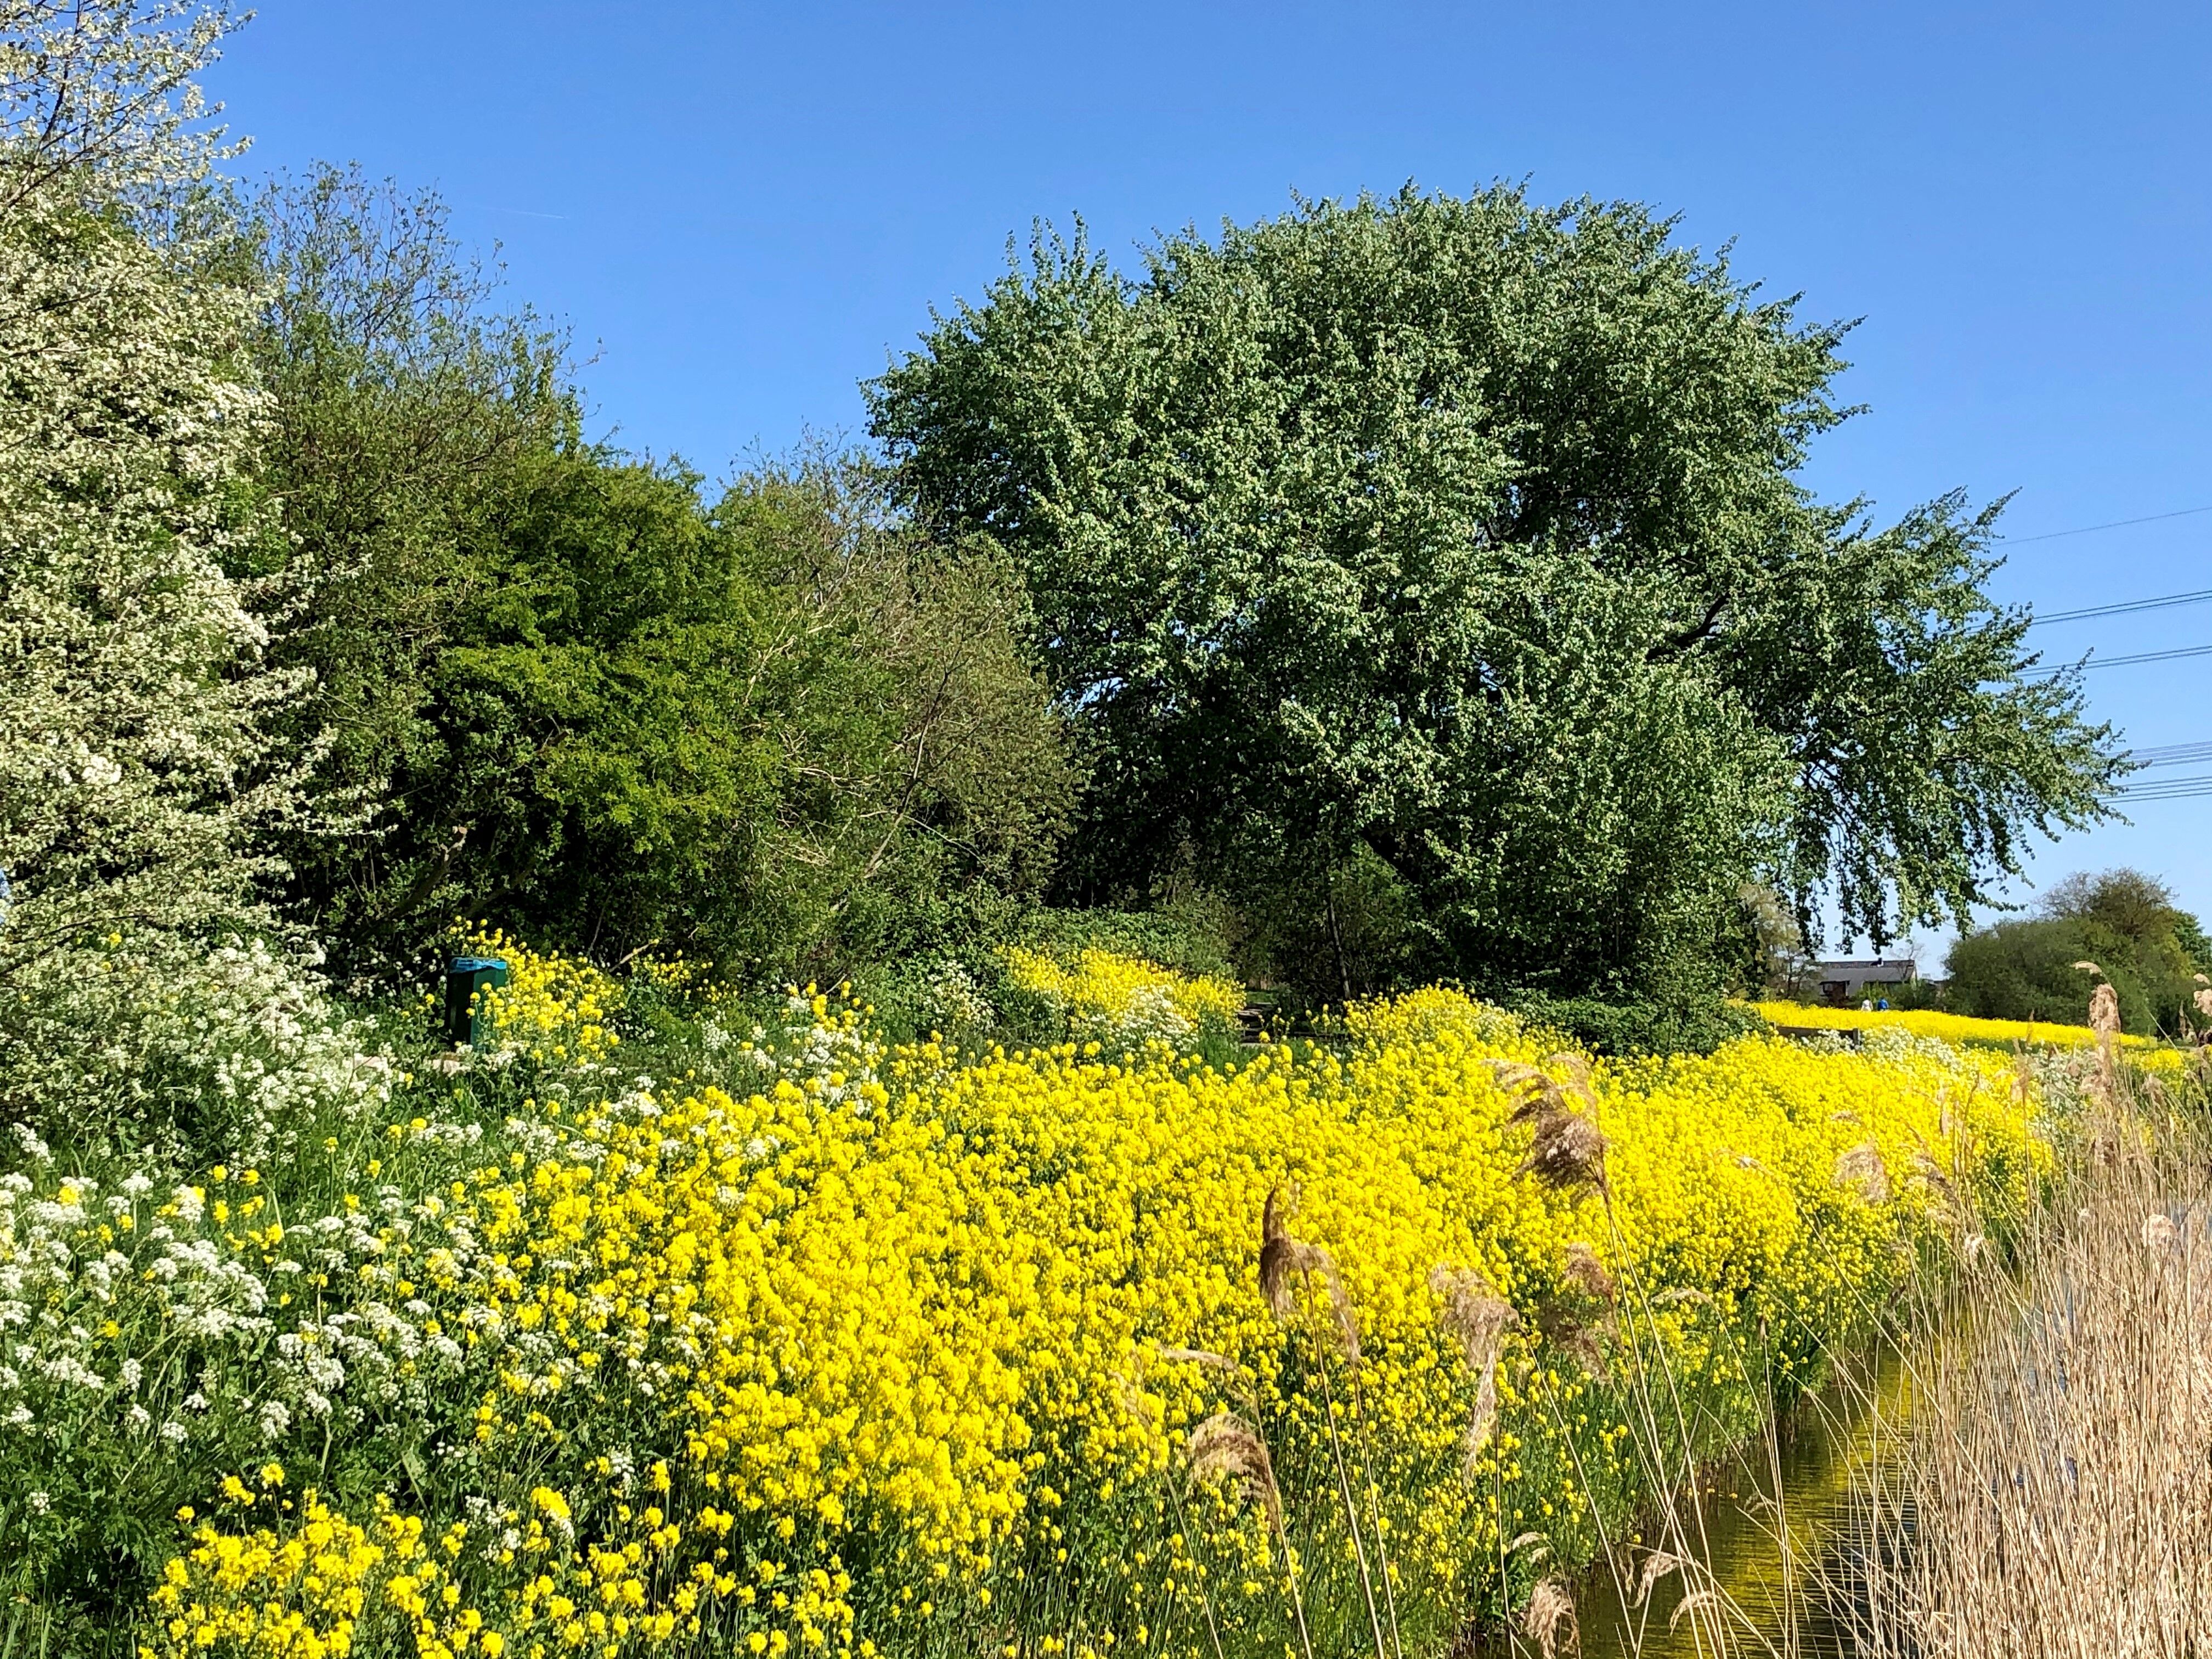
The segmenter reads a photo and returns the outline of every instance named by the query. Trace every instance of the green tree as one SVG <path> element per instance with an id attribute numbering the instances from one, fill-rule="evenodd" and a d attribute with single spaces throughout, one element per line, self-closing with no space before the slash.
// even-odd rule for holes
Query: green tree
<path id="1" fill-rule="evenodd" d="M 315 899 L 329 927 L 357 951 L 403 958 L 456 915 L 486 915 L 607 960 L 659 941 L 748 976 L 815 974 L 930 945 L 1044 876 L 1070 784 L 1056 719 L 1018 641 L 1026 623 L 1018 583 L 986 546 L 946 551 L 871 524 L 828 477 L 757 477 L 703 510 L 696 476 L 574 446 L 537 456 L 509 478 L 495 508 L 465 530 L 441 596 L 437 637 L 420 667 L 415 735 L 394 760 L 381 811 Z"/>
<path id="2" fill-rule="evenodd" d="M 2119 999 L 2123 1028 L 2138 1035 L 2179 1032 L 2197 988 L 2193 975 L 2200 970 L 2191 945 L 2203 938 L 2196 917 L 2177 908 L 2166 886 L 2131 869 L 2068 877 L 2044 896 L 2035 916 L 2008 921 L 1962 934 L 1948 955 L 1946 1000 L 1954 1010 L 1978 1017 L 2084 1024 L 2094 978 L 2075 964 L 2093 961 L 2112 983 Z"/>
<path id="3" fill-rule="evenodd" d="M 441 200 L 364 179 L 357 170 L 319 167 L 301 179 L 280 179 L 233 204 L 241 278 L 262 297 L 249 348 L 270 404 L 255 476 L 276 531 L 234 556 L 253 579 L 273 631 L 272 659 L 307 677 L 307 688 L 285 708 L 275 735 L 296 753 L 316 750 L 315 784 L 331 810 L 362 818 L 356 829 L 390 823 L 392 779 L 437 763 L 443 748 L 429 718 L 431 677 L 460 594 L 476 586 L 466 550 L 544 469 L 547 458 L 580 447 L 581 415 L 557 334 L 530 314 L 494 309 L 495 282 L 451 239 Z M 294 906 L 333 936 L 342 958 L 358 957 L 365 923 L 357 890 L 366 854 L 359 834 L 334 837 L 318 826 L 273 837 L 271 849 L 289 867 Z"/>
<path id="4" fill-rule="evenodd" d="M 1094 781 L 1066 886 L 1093 901 L 1141 891 L 1184 864 L 1229 892 L 1329 892 L 1326 873 L 1371 856 L 1406 890 L 1410 962 L 1486 983 L 1626 994 L 1656 979 L 1715 978 L 1741 951 L 1743 886 L 1777 884 L 1806 921 L 1832 892 L 1848 930 L 1875 936 L 1963 911 L 2015 864 L 2022 836 L 2096 819 L 2116 769 L 2109 732 L 2085 723 L 2070 680 L 2036 674 L 2018 615 L 1985 598 L 1990 519 L 1949 496 L 1876 531 L 1856 504 L 1821 504 L 1795 477 L 1812 440 L 1845 416 L 1830 397 L 1841 329 L 1802 325 L 1640 207 L 1581 201 L 1547 210 L 1504 187 L 1462 200 L 1407 191 L 1386 201 L 1310 204 L 1260 225 L 1169 237 L 1127 282 L 1085 246 L 1039 234 L 1029 264 L 951 314 L 871 389 L 872 425 L 920 520 L 948 533 L 987 532 L 1014 551 L 1030 582 L 1053 684 L 1077 722 Z"/>
<path id="5" fill-rule="evenodd" d="M 1043 878 L 1072 787 L 1059 720 L 1028 657 L 1026 599 L 1002 556 L 976 538 L 942 546 L 886 528 L 878 486 L 863 468 L 820 463 L 744 480 L 712 509 L 682 465 L 646 465 L 587 441 L 560 336 L 529 313 L 496 311 L 492 281 L 453 243 L 441 202 L 329 167 L 269 190 L 240 210 L 268 298 L 254 346 L 276 409 L 258 482 L 282 510 L 282 539 L 262 544 L 257 574 L 277 617 L 279 659 L 314 676 L 289 719 L 294 744 L 319 743 L 321 785 L 337 806 L 359 805 L 356 833 L 283 839 L 293 901 L 352 972 L 407 962 L 459 914 L 492 917 L 604 957 L 661 939 L 750 975 L 826 972 L 875 954 L 935 948 L 981 927 Z"/>

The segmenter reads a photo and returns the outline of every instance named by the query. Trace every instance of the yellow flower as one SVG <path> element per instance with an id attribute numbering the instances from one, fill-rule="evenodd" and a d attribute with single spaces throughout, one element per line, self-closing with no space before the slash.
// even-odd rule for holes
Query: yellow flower
<path id="1" fill-rule="evenodd" d="M 742 1635 L 750 1653 L 866 1654 L 872 1621 L 939 1618 L 1010 1630 L 1034 1589 L 1018 1575 L 1085 1538 L 1114 1538 L 1125 1604 L 1164 1624 L 1072 1632 L 1065 1651 L 1097 1659 L 1136 1638 L 1206 1651 L 1197 1609 L 1236 1620 L 1238 1651 L 1271 1649 L 1281 1587 L 1330 1572 L 1341 1537 L 1304 1536 L 1292 1559 L 1245 1486 L 1182 1482 L 1191 1431 L 1223 1409 L 1265 1426 L 1282 1478 L 1330 1467 L 1332 1436 L 1352 1423 L 1375 1470 L 1376 1516 L 1399 1596 L 1461 1610 L 1493 1587 L 1501 1540 L 1540 1523 L 1560 1559 L 1585 1556 L 1638 1500 L 1645 1452 L 1602 1348 L 1632 1268 L 1638 1323 L 1716 1425 L 1758 1420 L 1742 1357 L 1784 1390 L 1812 1381 L 1824 1351 L 1849 1345 L 1961 1201 L 1992 1215 L 2026 1200 L 2051 1167 L 2037 1094 L 1996 1050 L 1905 1042 L 1832 1054 L 1760 1036 L 1703 1057 L 1607 1062 L 1562 1054 L 1563 1040 L 1441 988 L 1352 1008 L 1342 1053 L 1267 1045 L 1228 1069 L 1125 1041 L 1130 1008 L 1231 1018 L 1237 992 L 1096 954 L 1008 965 L 1065 999 L 1070 1042 L 959 1064 L 933 1043 L 887 1051 L 852 1003 L 808 992 L 815 1066 L 763 1066 L 755 1093 L 687 1083 L 526 1104 L 509 1141 L 454 1158 L 426 1121 L 392 1174 L 412 1184 L 361 1268 L 367 1293 L 405 1309 L 403 1339 L 459 1353 L 453 1407 L 484 1515 L 346 1518 L 309 1492 L 283 1511 L 279 1465 L 222 1483 L 230 1521 L 198 1526 L 155 1594 L 155 1659 L 191 1659 L 202 1638 L 251 1659 L 343 1659 L 397 1631 L 418 1658 L 633 1652 L 698 1628 Z M 1532 1089 L 1595 1121 L 1606 1179 L 1547 1185 L 1523 1173 L 1531 1133 L 1516 1112 Z M 1270 1206 L 1316 1266 L 1261 1284 L 1261 1233 Z M 1477 1343 L 1454 1307 L 1510 1304 Z M 1910 1177 L 1926 1160 L 1947 1172 L 1950 1194 Z M 1207 1581 L 1252 1587 L 1243 1599 L 1188 1594 Z M 1074 1023 L 1095 1016 L 1112 1025 L 1112 1053 Z"/>
<path id="2" fill-rule="evenodd" d="M 2095 1042 L 2095 1033 L 2083 1024 L 1983 1019 L 1928 1010 L 1876 1010 L 1809 1006 L 1783 1002 L 1764 1002 L 1755 1005 L 1757 1013 L 1773 1025 L 1829 1030 L 1893 1030 L 1947 1042 L 2009 1046 L 2017 1043 L 2063 1047 L 2087 1046 Z M 2122 1047 L 2152 1048 L 2151 1039 L 2123 1035 L 2118 1040 Z M 2081 1005 L 2086 1013 L 2086 992 Z"/>
<path id="3" fill-rule="evenodd" d="M 1034 994 L 1066 1023 L 1069 1034 L 1082 1042 L 1108 1042 L 1122 1048 L 1139 1048 L 1152 1041 L 1176 1044 L 1210 1028 L 1221 1029 L 1233 1024 L 1245 1001 L 1243 988 L 1225 981 L 1178 973 L 1148 962 L 1096 949 L 1083 949 L 1070 964 L 1047 952 L 1011 946 L 1002 952 L 1013 982 Z"/>

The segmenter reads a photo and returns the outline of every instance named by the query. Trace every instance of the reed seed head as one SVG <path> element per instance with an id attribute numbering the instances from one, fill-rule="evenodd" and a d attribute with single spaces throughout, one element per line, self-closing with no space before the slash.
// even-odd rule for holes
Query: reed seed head
<path id="1" fill-rule="evenodd" d="M 1520 1325 L 1518 1312 L 1498 1294 L 1491 1280 L 1480 1271 L 1439 1267 L 1430 1273 L 1428 1285 L 1443 1301 L 1438 1318 L 1441 1328 L 1457 1342 L 1470 1370 L 1479 1371 L 1496 1363 L 1505 1332 Z"/>
<path id="2" fill-rule="evenodd" d="M 2109 982 L 2100 982 L 2092 993 L 2089 1006 L 2089 1023 L 2102 1043 L 2107 1044 L 2120 1030 L 2120 1013 L 2117 993 Z"/>
<path id="3" fill-rule="evenodd" d="M 1887 1168 L 1875 1143 L 1870 1140 L 1850 1148 L 1838 1156 L 1833 1170 L 1835 1183 L 1856 1193 L 1869 1205 L 1886 1203 L 1891 1194 Z"/>
<path id="4" fill-rule="evenodd" d="M 1600 1259 L 1593 1245 L 1578 1240 L 1565 1246 L 1563 1270 L 1565 1279 L 1589 1297 L 1608 1304 L 1615 1299 L 1617 1290 L 1613 1278 Z"/>
<path id="5" fill-rule="evenodd" d="M 1309 1274 L 1318 1275 L 1323 1282 L 1345 1356 L 1355 1364 L 1361 1357 L 1361 1343 L 1356 1312 L 1334 1261 L 1325 1249 L 1301 1242 L 1288 1233 L 1281 1188 L 1271 1194 L 1263 1212 L 1259 1274 L 1261 1296 L 1279 1322 L 1287 1322 L 1296 1311 L 1295 1280 Z"/>
<path id="6" fill-rule="evenodd" d="M 1558 1579 L 1547 1578 L 1536 1584 L 1522 1616 L 1523 1632 L 1536 1642 L 1543 1659 L 1553 1659 L 1558 1652 L 1578 1652 L 1579 1632 L 1572 1600 L 1565 1586 Z"/>
<path id="7" fill-rule="evenodd" d="M 1459 1346 L 1470 1371 L 1477 1377 L 1477 1396 L 1461 1438 L 1462 1474 L 1471 1484 L 1477 1480 L 1476 1462 L 1491 1441 L 1498 1418 L 1496 1370 L 1505 1332 L 1519 1325 L 1519 1315 L 1496 1291 L 1490 1279 L 1478 1271 L 1440 1267 L 1430 1273 L 1429 1285 L 1443 1299 L 1438 1324 Z"/>
<path id="8" fill-rule="evenodd" d="M 1685 1617 L 1690 1617 L 1707 1607 L 1718 1607 L 1722 1603 L 1722 1598 L 1717 1591 L 1708 1589 L 1696 1591 L 1684 1597 L 1669 1616 L 1668 1629 L 1671 1633 Z"/>
<path id="9" fill-rule="evenodd" d="M 1678 1570 L 1682 1565 L 1679 1558 L 1665 1551 L 1654 1550 L 1645 1559 L 1631 1605 L 1640 1607 L 1645 1604 L 1654 1586 L 1660 1579 Z"/>
<path id="10" fill-rule="evenodd" d="M 1266 1443 L 1252 1428 L 1228 1413 L 1217 1413 L 1194 1427 L 1186 1446 L 1186 1458 L 1193 1477 L 1202 1481 L 1224 1478 L 1234 1480 L 1247 1500 L 1261 1504 L 1279 1539 L 1284 1533 L 1284 1516 L 1280 1494 Z"/>
<path id="11" fill-rule="evenodd" d="M 1527 1089 L 1526 1097 L 1508 1118 L 1509 1124 L 1530 1126 L 1534 1132 L 1529 1150 L 1516 1175 L 1533 1175 L 1540 1182 L 1566 1194 L 1587 1186 L 1603 1196 L 1609 1195 L 1605 1164 L 1607 1141 L 1593 1120 L 1572 1109 L 1557 1085 L 1541 1073 L 1534 1073 L 1534 1081 L 1515 1079 L 1516 1085 Z M 1511 1075 L 1501 1072 L 1501 1082 Z"/>
<path id="12" fill-rule="evenodd" d="M 1163 1362 L 1194 1364 L 1223 1374 L 1231 1396 L 1249 1404 L 1255 1399 L 1255 1382 L 1249 1371 L 1238 1362 L 1214 1352 L 1184 1347 L 1156 1346 L 1155 1353 Z"/>

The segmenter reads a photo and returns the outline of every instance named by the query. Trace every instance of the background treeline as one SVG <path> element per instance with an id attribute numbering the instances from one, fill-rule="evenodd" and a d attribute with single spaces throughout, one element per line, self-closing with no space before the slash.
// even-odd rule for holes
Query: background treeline
<path id="1" fill-rule="evenodd" d="M 1944 1008 L 1972 1017 L 2078 1023 L 2082 985 L 2090 982 L 2080 963 L 2094 962 L 2118 994 L 2124 1030 L 2137 1035 L 2183 1036 L 2199 1024 L 2195 998 L 2212 977 L 2212 947 L 2195 915 L 2179 908 L 2164 885 L 2130 869 L 2070 877 L 2046 890 L 2031 916 L 2002 921 L 1963 934 L 1950 950 L 1939 998 Z"/>
<path id="2" fill-rule="evenodd" d="M 285 722 L 355 823 L 286 840 L 287 902 L 353 973 L 409 964 L 454 915 L 498 915 L 551 942 L 614 961 L 653 942 L 756 981 L 952 960 L 987 976 L 992 942 L 1041 926 L 1035 908 L 1171 912 L 1197 927 L 1181 945 L 1314 1001 L 1443 975 L 1540 1006 L 1604 1039 L 1605 1005 L 1697 1004 L 1753 982 L 1775 909 L 1807 918 L 1826 892 L 1866 932 L 1966 910 L 2008 865 L 2018 826 L 2093 817 L 2113 760 L 2065 684 L 2022 678 L 2021 622 L 1982 598 L 1988 518 L 1942 501 L 1881 532 L 1809 500 L 1789 477 L 1809 437 L 1834 422 L 1835 329 L 1799 326 L 1633 207 L 1538 208 L 1512 191 L 1310 208 L 1215 245 L 1178 238 L 1137 284 L 1054 242 L 871 388 L 884 461 L 823 453 L 708 489 L 696 473 L 591 443 L 560 339 L 528 314 L 507 315 L 447 235 L 438 204 L 333 171 L 267 191 L 239 214 L 244 263 L 271 288 L 252 352 L 276 415 L 261 470 L 290 587 L 313 596 L 273 656 L 313 674 Z"/>

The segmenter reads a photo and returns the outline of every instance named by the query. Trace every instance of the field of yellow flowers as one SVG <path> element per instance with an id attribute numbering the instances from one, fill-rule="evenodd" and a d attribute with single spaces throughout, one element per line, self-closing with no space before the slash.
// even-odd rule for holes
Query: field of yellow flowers
<path id="1" fill-rule="evenodd" d="M 1784 1002 L 1766 1002 L 1755 1005 L 1756 1012 L 1770 1024 L 1780 1027 L 1869 1031 L 1891 1030 L 1950 1042 L 2084 1048 L 2094 1045 L 2097 1035 L 2086 1024 L 1979 1018 L 1931 1010 L 1871 1010 Z M 2118 1034 L 2115 1039 L 2121 1046 L 2142 1050 L 2156 1047 L 2149 1038 Z"/>
<path id="2" fill-rule="evenodd" d="M 483 1053 L 400 1078 L 386 1108 L 297 1134 L 282 1168 L 215 1166 L 185 1179 L 64 1167 L 30 1139 L 0 1195 L 0 1582 L 18 1605 L 70 1608 L 149 1658 L 618 1655 L 665 1650 L 777 1655 L 1437 1654 L 1518 1602 L 1538 1577 L 1620 1541 L 1686 1460 L 1717 1451 L 1869 1330 L 1922 1249 L 2002 1224 L 2050 1167 L 2035 1075 L 2002 1055 L 1900 1036 L 1846 1054 L 1744 1039 L 1710 1057 L 1599 1063 L 1457 994 L 1433 989 L 1352 1009 L 1341 1052 L 1270 1042 L 1220 1066 L 1182 1053 L 1152 1028 L 1234 1016 L 1233 994 L 1115 957 L 1013 963 L 1058 999 L 1079 1040 L 1029 1053 L 886 1046 L 862 1009 L 812 993 L 753 1024 L 663 964 L 633 984 L 499 941 L 518 968 Z M 627 999 L 690 1010 L 685 1048 L 623 1042 Z"/>

